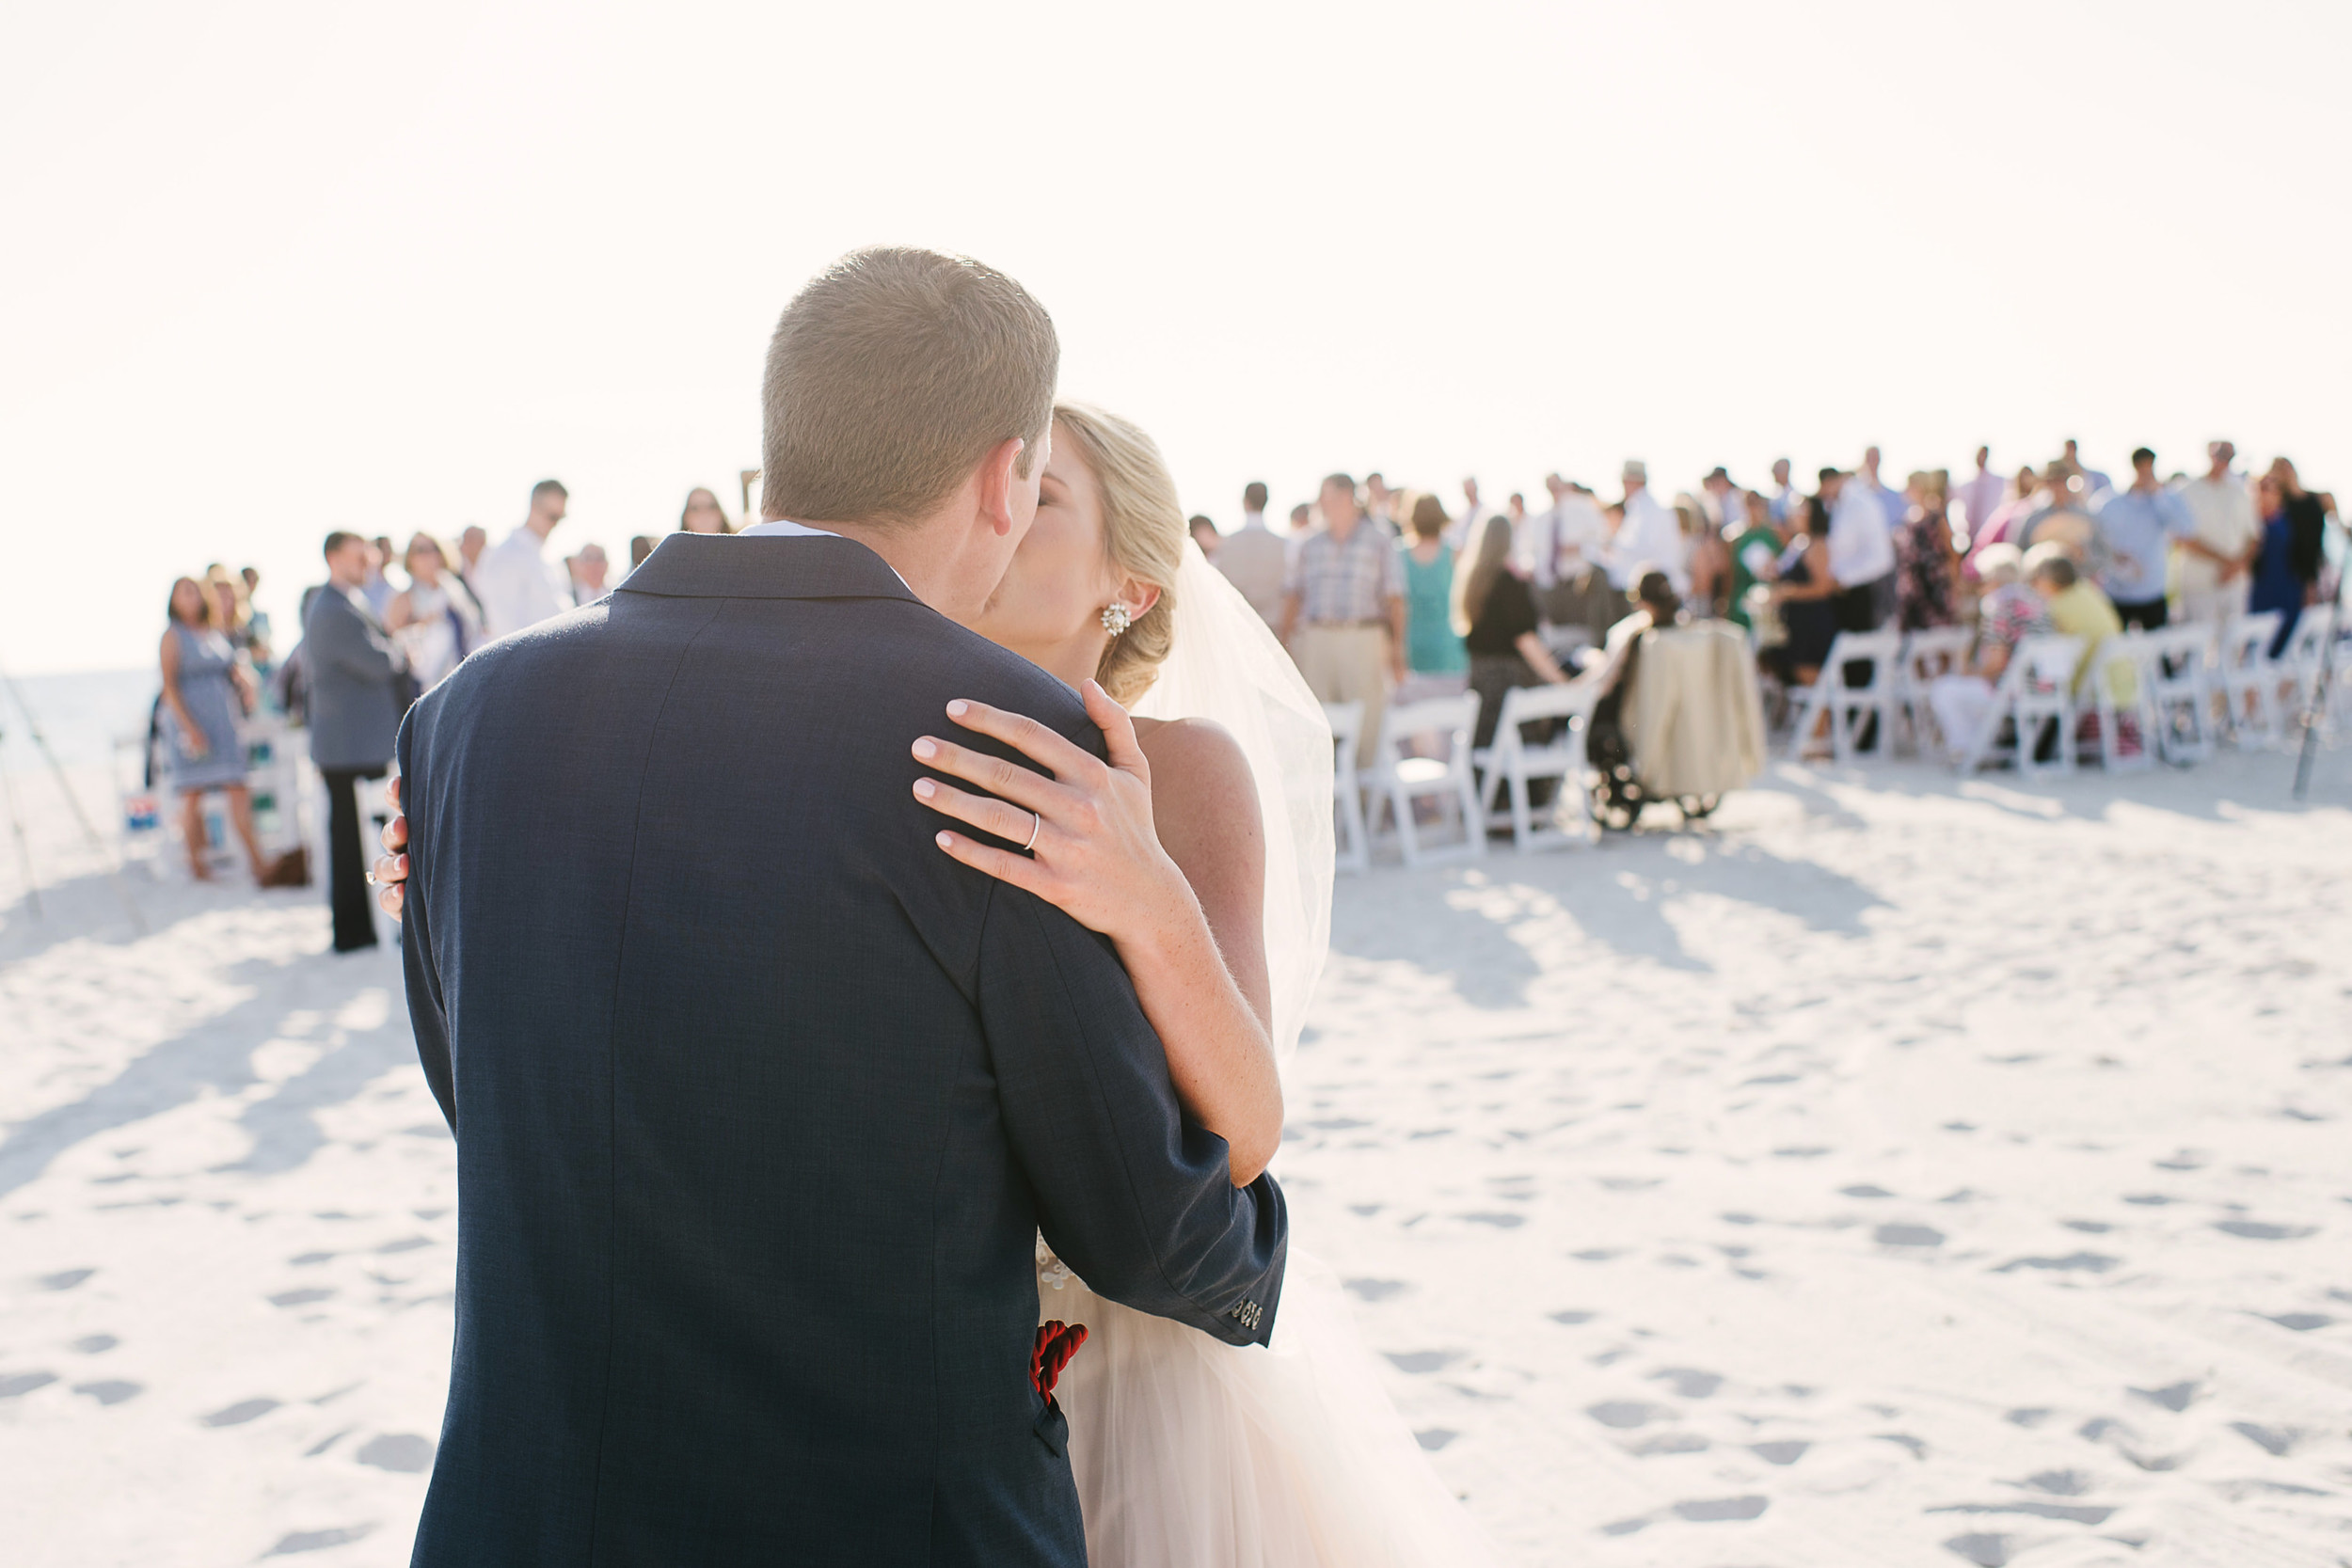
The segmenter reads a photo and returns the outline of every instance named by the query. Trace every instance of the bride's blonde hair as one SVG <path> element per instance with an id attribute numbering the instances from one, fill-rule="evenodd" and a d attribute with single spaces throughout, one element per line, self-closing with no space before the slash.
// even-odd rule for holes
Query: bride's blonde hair
<path id="1" fill-rule="evenodd" d="M 1176 579 L 1187 536 L 1186 523 L 1174 483 L 1153 440 L 1134 423 L 1091 405 L 1059 403 L 1055 407 L 1056 440 L 1070 439 L 1095 479 L 1103 514 L 1105 555 L 1117 573 L 1159 589 L 1157 603 L 1111 641 L 1099 663 L 1095 677 L 1114 700 L 1127 706 L 1149 690 L 1172 646 Z"/>

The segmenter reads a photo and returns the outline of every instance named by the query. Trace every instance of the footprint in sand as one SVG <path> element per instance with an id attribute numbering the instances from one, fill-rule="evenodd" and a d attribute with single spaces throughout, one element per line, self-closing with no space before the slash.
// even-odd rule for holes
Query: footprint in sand
<path id="1" fill-rule="evenodd" d="M 1751 1445 L 1748 1450 L 1775 1466 L 1787 1466 L 1794 1464 L 1810 1449 L 1811 1442 L 1804 1440 L 1775 1440 Z"/>
<path id="2" fill-rule="evenodd" d="M 2114 1257 L 2083 1251 L 2058 1257 L 2031 1256 L 2015 1259 L 1995 1268 L 1993 1272 L 2006 1274 L 2022 1270 L 2104 1273 L 2117 1266 L 2122 1260 Z"/>
<path id="3" fill-rule="evenodd" d="M 73 1386 L 73 1392 L 93 1398 L 103 1406 L 109 1406 L 122 1402 L 144 1391 L 144 1386 L 138 1383 L 121 1380 L 102 1380 Z"/>
<path id="4" fill-rule="evenodd" d="M 56 1375 L 46 1370 L 35 1370 L 22 1373 L 0 1374 L 0 1400 L 17 1398 L 58 1381 Z"/>
<path id="5" fill-rule="evenodd" d="M 279 1407 L 281 1402 L 267 1398 L 255 1398 L 237 1402 L 200 1418 L 199 1423 L 208 1428 L 222 1428 L 247 1423 Z"/>
<path id="6" fill-rule="evenodd" d="M 325 1529 L 288 1533 L 264 1554 L 265 1558 L 300 1554 L 345 1544 L 365 1538 L 377 1527 L 373 1521 L 356 1525 Z"/>
<path id="7" fill-rule="evenodd" d="M 1721 1387 L 1725 1380 L 1719 1374 L 1689 1368 L 1668 1368 L 1650 1374 L 1651 1380 L 1669 1383 L 1677 1395 L 1684 1399 L 1700 1400 L 1711 1398 Z"/>
<path id="8" fill-rule="evenodd" d="M 2176 1413 L 2185 1412 L 2196 1397 L 2200 1386 L 2197 1381 L 2185 1381 L 2153 1390 L 2135 1387 L 2127 1389 L 2131 1394 Z"/>
<path id="9" fill-rule="evenodd" d="M 1403 1281 L 1365 1277 L 1344 1280 L 1343 1288 L 1367 1303 L 1377 1303 L 1402 1293 L 1410 1289 L 1409 1285 Z"/>
<path id="10" fill-rule="evenodd" d="M 333 1288 L 313 1287 L 294 1290 L 277 1293 L 266 1298 L 272 1305 L 281 1307 L 292 1307 L 325 1300 L 337 1293 Z"/>
<path id="11" fill-rule="evenodd" d="M 1768 1498 L 1754 1495 L 1725 1498 L 1679 1501 L 1671 1506 L 1677 1518 L 1695 1523 L 1729 1522 L 1754 1520 L 1765 1513 L 1769 1505 Z"/>
<path id="12" fill-rule="evenodd" d="M 2294 1431 L 2266 1428 L 2251 1422 L 2233 1422 L 2230 1429 L 2275 1457 L 2284 1457 L 2291 1451 L 2301 1434 Z"/>
<path id="13" fill-rule="evenodd" d="M 1412 1353 L 1386 1353 L 1386 1358 L 1401 1371 L 1416 1375 L 1427 1374 L 1440 1370 L 1464 1358 L 1461 1353 L 1424 1351 Z"/>
<path id="14" fill-rule="evenodd" d="M 1600 1402 L 1586 1408 L 1585 1414 L 1601 1425 L 1618 1430 L 1631 1430 L 1670 1416 L 1670 1411 L 1643 1402 L 1619 1401 Z"/>
<path id="15" fill-rule="evenodd" d="M 86 1354 L 95 1354 L 103 1353 L 117 1347 L 121 1342 L 117 1337 L 110 1334 L 95 1334 L 87 1336 L 72 1342 L 70 1348 L 78 1353 Z"/>
<path id="16" fill-rule="evenodd" d="M 1946 1239 L 1944 1233 L 1931 1227 L 1909 1224 L 1887 1224 L 1878 1227 L 1874 1232 L 1874 1241 L 1882 1245 L 1899 1247 L 1939 1247 Z"/>
<path id="17" fill-rule="evenodd" d="M 2240 1238 L 2264 1241 L 2280 1241 L 2303 1239 L 2316 1233 L 2317 1227 L 2281 1225 L 2240 1219 L 2215 1222 L 2215 1228 Z"/>
<path id="18" fill-rule="evenodd" d="M 97 1270 L 93 1268 L 82 1268 L 64 1271 L 40 1277 L 36 1282 L 40 1289 L 54 1291 L 61 1291 L 74 1289 L 94 1275 Z"/>
<path id="19" fill-rule="evenodd" d="M 2311 1312 L 2291 1312 L 2278 1315 L 2257 1314 L 2284 1328 L 2296 1332 L 2308 1332 L 2332 1325 L 2337 1320 L 2328 1315 Z"/>
<path id="20" fill-rule="evenodd" d="M 435 1444 L 422 1436 L 409 1433 L 379 1434 L 361 1446 L 354 1456 L 357 1463 L 394 1473 L 423 1473 L 432 1464 Z"/>
<path id="21" fill-rule="evenodd" d="M 1443 1449 L 1460 1434 L 1452 1430 L 1438 1427 L 1415 1432 L 1415 1438 L 1420 1447 L 1426 1451 L 1434 1452 Z"/>

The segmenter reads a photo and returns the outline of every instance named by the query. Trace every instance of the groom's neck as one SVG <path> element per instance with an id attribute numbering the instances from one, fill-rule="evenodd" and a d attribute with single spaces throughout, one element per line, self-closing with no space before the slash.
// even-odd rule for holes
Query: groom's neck
<path id="1" fill-rule="evenodd" d="M 963 558 L 969 529 L 957 526 L 951 517 L 933 517 L 909 524 L 792 519 L 808 527 L 825 530 L 863 544 L 882 557 L 922 602 L 961 625 L 977 615 L 986 595 L 974 596 L 968 590 L 976 573 Z"/>

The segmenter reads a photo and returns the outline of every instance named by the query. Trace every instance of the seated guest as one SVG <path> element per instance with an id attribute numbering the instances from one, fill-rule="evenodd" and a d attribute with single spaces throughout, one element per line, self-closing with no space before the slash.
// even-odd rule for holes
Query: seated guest
<path id="1" fill-rule="evenodd" d="M 173 583 L 167 608 L 168 623 L 160 646 L 163 705 L 170 747 L 170 781 L 183 801 L 183 831 L 192 876 L 199 880 L 212 879 L 206 858 L 208 837 L 202 811 L 203 795 L 217 790 L 227 798 L 231 823 L 246 850 L 257 884 L 268 885 L 270 869 L 260 849 L 247 784 L 246 752 L 237 721 L 254 706 L 254 686 L 232 643 L 219 627 L 216 601 L 205 585 L 184 576 Z"/>
<path id="2" fill-rule="evenodd" d="M 2041 595 L 2022 581 L 2024 555 L 2015 545 L 1996 541 L 1978 552 L 1974 561 L 1986 591 L 1979 604 L 1979 627 L 1967 670 L 1936 677 L 1929 690 L 1930 705 L 1948 749 L 1963 753 L 1975 742 L 1997 687 L 2019 642 L 2026 636 L 2048 633 L 2055 629 Z"/>
<path id="3" fill-rule="evenodd" d="M 1538 618 L 1533 592 L 1527 580 L 1511 570 L 1513 528 L 1506 515 L 1488 515 L 1477 539 L 1468 567 L 1454 573 L 1452 624 L 1469 653 L 1470 685 L 1481 699 L 1474 745 L 1490 746 L 1505 692 L 1513 688 L 1568 680 L 1538 634 Z"/>
<path id="4" fill-rule="evenodd" d="M 1421 491 L 1409 498 L 1407 543 L 1404 548 L 1406 620 L 1407 669 L 1413 676 L 1450 678 L 1464 676 L 1470 669 L 1470 657 L 1450 621 L 1456 559 L 1442 538 L 1451 523 L 1437 495 Z"/>
<path id="5" fill-rule="evenodd" d="M 1637 571 L 1633 610 L 1609 629 L 1600 659 L 1578 677 L 1578 683 L 1597 688 L 1602 704 L 1622 700 L 1629 691 L 1629 679 L 1638 660 L 1639 639 L 1647 631 L 1678 624 L 1683 599 L 1665 572 L 1650 567 Z"/>
<path id="6" fill-rule="evenodd" d="M 2079 699 L 2106 640 L 2122 632 L 2123 626 L 2114 605 L 2097 586 L 2085 578 L 2064 545 L 2042 544 L 2027 552 L 2025 563 L 2026 578 L 2044 600 L 2053 627 L 2060 634 L 2083 638 L 2085 648 L 2072 686 Z M 2117 705 L 2127 705 L 2137 699 L 2136 674 L 2127 663 L 2109 665 L 2107 678 L 2110 696 Z"/>

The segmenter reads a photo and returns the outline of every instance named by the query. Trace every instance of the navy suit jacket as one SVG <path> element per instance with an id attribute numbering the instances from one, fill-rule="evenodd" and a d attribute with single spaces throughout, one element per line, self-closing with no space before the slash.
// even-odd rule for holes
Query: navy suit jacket
<path id="1" fill-rule="evenodd" d="M 415 707 L 400 736 L 412 870 L 403 935 L 410 1011 L 426 1074 L 455 1135 L 461 1191 L 455 1343 L 444 1431 L 414 1552 L 417 1564 L 1083 1564 L 1086 1553 L 1060 1419 L 1028 1380 L 1037 1311 L 1036 1231 L 1099 1293 L 1241 1345 L 1268 1338 L 1284 1263 L 1287 1221 L 1273 1180 L 1232 1187 L 1225 1145 L 1181 1114 L 1159 1045 L 1108 942 L 1037 898 L 957 864 L 933 844 L 943 821 L 913 799 L 914 737 L 950 734 L 945 704 L 965 696 L 1032 715 L 1100 753 L 1101 739 L 1068 687 L 920 604 L 875 553 L 847 539 L 671 535 L 614 595 L 483 648 Z"/>

